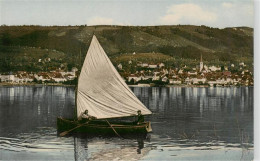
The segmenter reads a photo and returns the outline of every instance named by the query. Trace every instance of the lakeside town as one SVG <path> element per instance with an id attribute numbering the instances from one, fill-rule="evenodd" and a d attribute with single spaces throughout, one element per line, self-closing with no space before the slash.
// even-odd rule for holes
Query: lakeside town
<path id="1" fill-rule="evenodd" d="M 131 86 L 188 86 L 253 86 L 254 84 L 253 77 L 253 73 L 248 70 L 247 66 L 244 62 L 240 62 L 237 66 L 234 64 L 230 64 L 229 66 L 205 65 L 201 55 L 200 61 L 196 67 L 192 67 L 184 66 L 180 68 L 176 68 L 166 67 L 163 62 L 156 64 L 144 62 L 140 62 L 134 63 L 130 60 L 127 65 L 138 67 L 135 72 L 125 72 L 124 67 L 121 63 L 117 64 L 116 67 L 122 77 L 130 87 Z M 72 67 L 71 71 L 65 71 L 59 68 L 48 72 L 37 72 L 18 71 L 14 73 L 10 72 L 8 74 L 4 73 L 0 74 L 0 85 L 32 85 L 36 84 L 53 85 L 77 85 L 77 76 L 79 75 L 79 71 L 76 67 Z"/>

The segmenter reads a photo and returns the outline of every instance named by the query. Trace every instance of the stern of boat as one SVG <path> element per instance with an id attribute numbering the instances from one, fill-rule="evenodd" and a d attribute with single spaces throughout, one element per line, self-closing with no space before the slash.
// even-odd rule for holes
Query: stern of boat
<path id="1" fill-rule="evenodd" d="M 149 121 L 150 122 L 146 122 L 146 131 L 149 132 L 147 133 L 152 132 L 151 122 Z"/>
<path id="2" fill-rule="evenodd" d="M 75 122 L 70 119 L 66 119 L 59 117 L 57 119 L 57 131 L 60 132 L 66 131 L 71 129 L 75 127 L 76 126 Z"/>

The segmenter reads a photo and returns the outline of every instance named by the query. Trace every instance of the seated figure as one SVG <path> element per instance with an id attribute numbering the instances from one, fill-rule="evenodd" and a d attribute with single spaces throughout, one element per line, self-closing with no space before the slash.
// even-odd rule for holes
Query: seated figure
<path id="1" fill-rule="evenodd" d="M 137 114 L 138 117 L 136 123 L 138 125 L 143 123 L 144 121 L 144 117 L 141 113 L 141 110 L 138 110 L 137 112 L 138 116 Z"/>
<path id="2" fill-rule="evenodd" d="M 89 121 L 97 118 L 93 116 L 91 116 L 88 114 L 88 110 L 86 110 L 82 113 L 81 118 L 83 122 Z"/>

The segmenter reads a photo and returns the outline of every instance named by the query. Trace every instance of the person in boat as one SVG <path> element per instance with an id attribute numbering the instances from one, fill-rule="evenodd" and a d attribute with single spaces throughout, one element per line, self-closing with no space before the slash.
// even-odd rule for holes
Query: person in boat
<path id="1" fill-rule="evenodd" d="M 136 123 L 138 125 L 143 123 L 144 121 L 144 117 L 141 113 L 141 110 L 138 110 L 137 112 L 138 116 L 137 114 L 138 117 Z"/>
<path id="2" fill-rule="evenodd" d="M 83 122 L 89 121 L 95 119 L 97 118 L 93 116 L 91 116 L 88 114 L 88 110 L 86 110 L 82 113 L 81 117 Z"/>

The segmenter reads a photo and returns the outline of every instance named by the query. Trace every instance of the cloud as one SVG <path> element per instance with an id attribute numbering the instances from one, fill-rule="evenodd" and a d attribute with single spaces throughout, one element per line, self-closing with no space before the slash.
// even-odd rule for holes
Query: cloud
<path id="1" fill-rule="evenodd" d="M 180 24 L 186 24 L 199 25 L 207 23 L 212 23 L 216 21 L 217 17 L 217 15 L 213 12 L 204 9 L 198 5 L 190 3 L 187 3 L 183 4 L 173 5 L 168 8 L 166 15 L 160 18 L 160 23 L 163 24 L 169 25 Z"/>
<path id="2" fill-rule="evenodd" d="M 87 21 L 88 26 L 89 25 L 120 25 L 122 24 L 115 21 L 115 20 L 111 18 L 101 17 L 94 17 L 90 19 Z"/>
<path id="3" fill-rule="evenodd" d="M 220 5 L 222 5 L 222 7 L 227 8 L 232 8 L 234 5 L 231 3 L 228 2 L 224 2 Z"/>

